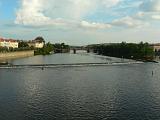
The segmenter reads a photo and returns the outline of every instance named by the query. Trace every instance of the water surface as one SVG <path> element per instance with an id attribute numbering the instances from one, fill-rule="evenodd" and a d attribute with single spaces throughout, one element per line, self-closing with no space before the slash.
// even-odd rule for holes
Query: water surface
<path id="1" fill-rule="evenodd" d="M 110 62 L 108 63 L 117 62 L 128 62 L 132 60 L 123 59 L 123 60 L 120 58 L 108 57 L 94 54 L 90 53 L 90 54 L 83 52 L 85 51 L 80 51 L 76 54 L 68 53 L 61 54 L 57 54 L 47 55 L 46 56 L 40 55 L 32 57 L 24 58 L 13 60 L 9 60 L 9 63 L 11 63 L 15 65 L 33 64 L 67 64 L 84 63 L 106 63 Z"/>
<path id="2" fill-rule="evenodd" d="M 0 68 L 0 120 L 160 120 L 160 75 L 159 77 L 160 70 L 160 64 L 145 63 L 143 64 L 135 64 L 125 65 L 90 67 L 72 67 L 50 68 L 46 68 L 43 70 L 39 68 L 18 68 L 8 69 Z M 85 60 L 78 55 L 77 59 L 87 61 Z M 53 59 L 52 56 L 46 57 L 45 59 Z M 88 58 L 95 60 L 97 63 L 98 58 Z M 13 63 L 19 64 L 17 63 L 23 59 L 15 61 Z M 32 61 L 32 63 L 36 63 L 41 61 Z M 57 63 L 62 62 L 61 58 Z M 155 71 L 152 77 L 152 71 Z M 68 57 L 68 61 L 72 59 Z M 34 58 L 30 58 L 31 60 L 36 59 Z M 61 55 L 57 57 L 62 57 Z M 98 61 L 99 63 L 102 59 Z M 27 61 L 25 64 L 29 62 Z"/>

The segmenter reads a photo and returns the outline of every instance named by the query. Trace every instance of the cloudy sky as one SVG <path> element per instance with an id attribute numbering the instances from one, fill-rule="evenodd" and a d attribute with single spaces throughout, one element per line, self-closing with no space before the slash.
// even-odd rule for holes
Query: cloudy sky
<path id="1" fill-rule="evenodd" d="M 37 36 L 43 36 L 47 41 L 58 42 L 64 42 L 70 44 L 76 45 L 80 44 L 80 45 L 96 43 L 105 43 L 126 41 L 127 42 L 139 42 L 141 41 L 153 43 L 160 42 L 160 0 L 0 0 L 0 37 L 20 39 L 33 39 Z"/>

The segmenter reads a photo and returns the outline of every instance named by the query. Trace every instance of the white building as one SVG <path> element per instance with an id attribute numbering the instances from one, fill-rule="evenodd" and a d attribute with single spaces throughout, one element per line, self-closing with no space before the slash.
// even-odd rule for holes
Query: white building
<path id="1" fill-rule="evenodd" d="M 16 40 L 10 39 L 6 39 L 0 38 L 0 47 L 14 48 L 18 48 L 18 42 Z"/>
<path id="2" fill-rule="evenodd" d="M 28 42 L 29 47 L 39 48 L 43 48 L 45 43 L 43 41 L 37 40 L 33 40 Z"/>
<path id="3" fill-rule="evenodd" d="M 153 47 L 154 51 L 160 51 L 160 43 L 155 43 L 157 44 L 152 44 L 151 47 Z"/>

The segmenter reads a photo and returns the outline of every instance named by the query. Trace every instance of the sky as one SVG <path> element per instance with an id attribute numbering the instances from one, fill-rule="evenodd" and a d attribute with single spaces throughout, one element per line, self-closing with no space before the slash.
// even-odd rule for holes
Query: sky
<path id="1" fill-rule="evenodd" d="M 53 43 L 57 43 L 64 42 L 71 45 L 82 45 L 102 43 L 115 43 L 124 41 L 128 42 L 137 43 L 142 41 L 152 43 L 160 43 L 160 0 L 0 0 L 0 37 L 7 38 L 20 39 L 27 40 L 31 40 L 39 36 L 43 36 L 45 40 Z"/>

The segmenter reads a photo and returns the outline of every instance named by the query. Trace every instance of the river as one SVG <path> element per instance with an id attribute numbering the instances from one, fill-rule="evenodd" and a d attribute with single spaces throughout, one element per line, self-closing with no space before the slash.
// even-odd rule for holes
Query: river
<path id="1" fill-rule="evenodd" d="M 160 63 L 143 63 L 141 64 L 128 64 L 101 66 L 65 67 L 49 68 L 39 69 L 41 68 L 0 68 L 0 120 L 160 120 L 160 114 Z M 78 63 L 87 63 L 116 62 L 121 61 L 121 59 L 106 57 L 83 53 L 77 54 L 55 54 L 48 56 L 38 56 L 8 61 L 16 65 L 27 64 L 55 64 Z M 123 60 L 127 62 L 131 60 Z"/>

